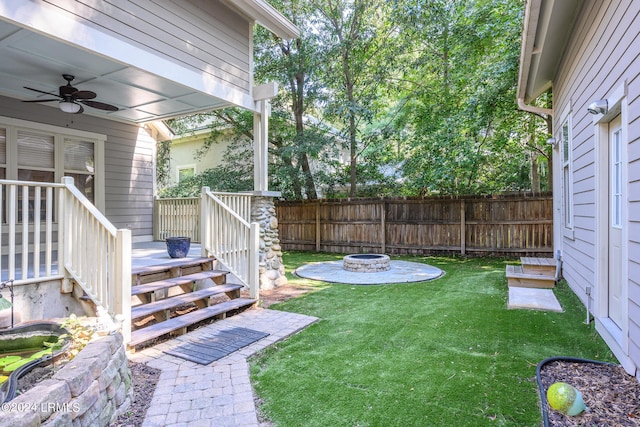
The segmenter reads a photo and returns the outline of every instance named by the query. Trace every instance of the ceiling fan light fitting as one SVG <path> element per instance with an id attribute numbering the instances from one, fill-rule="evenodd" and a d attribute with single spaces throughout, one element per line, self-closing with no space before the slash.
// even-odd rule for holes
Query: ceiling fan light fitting
<path id="1" fill-rule="evenodd" d="M 81 106 L 80 105 L 74 102 L 65 101 L 61 101 L 60 100 L 59 105 L 60 110 L 66 113 L 76 113 L 81 110 Z"/>

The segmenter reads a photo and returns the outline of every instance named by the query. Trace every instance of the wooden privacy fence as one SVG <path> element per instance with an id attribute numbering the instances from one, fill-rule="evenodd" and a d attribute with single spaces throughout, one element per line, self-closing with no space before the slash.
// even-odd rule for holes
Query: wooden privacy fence
<path id="1" fill-rule="evenodd" d="M 381 199 L 352 199 L 301 201 L 280 201 L 276 205 L 281 245 L 284 250 L 317 251 L 339 253 L 435 254 L 492 255 L 521 256 L 552 255 L 553 249 L 552 194 L 510 194 L 508 195 Z"/>

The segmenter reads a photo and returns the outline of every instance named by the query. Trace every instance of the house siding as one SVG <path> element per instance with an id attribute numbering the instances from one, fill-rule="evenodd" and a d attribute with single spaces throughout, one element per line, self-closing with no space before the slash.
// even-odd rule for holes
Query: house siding
<path id="1" fill-rule="evenodd" d="M 253 83 L 251 75 L 251 57 L 252 23 L 225 5 L 220 0 L 166 1 L 132 0 L 51 0 L 47 2 L 66 12 L 75 19 L 154 54 L 167 59 L 183 67 L 188 67 L 245 93 L 251 93 Z"/>
<path id="2" fill-rule="evenodd" d="M 620 356 L 628 357 L 636 367 L 640 365 L 640 84 L 640 55 L 637 47 L 640 43 L 640 2 L 627 0 L 604 2 L 597 0 L 584 1 L 554 80 L 554 111 L 559 112 L 570 107 L 573 129 L 573 152 L 574 220 L 573 239 L 569 233 L 562 238 L 563 274 L 569 284 L 582 301 L 586 301 L 585 287 L 590 286 L 598 290 L 597 266 L 599 262 L 598 235 L 598 215 L 603 212 L 598 200 L 598 153 L 607 147 L 597 147 L 593 116 L 587 112 L 587 106 L 595 100 L 605 98 L 617 88 L 626 84 L 627 122 L 622 124 L 626 127 L 627 180 L 626 185 L 627 197 L 626 216 L 627 242 L 628 261 L 627 296 L 628 306 L 627 345 L 623 342 Z"/>
<path id="3" fill-rule="evenodd" d="M 143 127 L 94 117 L 87 114 L 73 115 L 62 113 L 56 108 L 32 103 L 26 104 L 10 98 L 0 97 L 0 116 L 8 117 L 66 128 L 74 129 L 106 135 L 104 154 L 105 182 L 105 216 L 118 228 L 128 228 L 132 230 L 133 241 L 150 240 L 152 235 L 152 216 L 154 188 L 154 168 L 153 164 L 155 141 L 145 132 Z"/>

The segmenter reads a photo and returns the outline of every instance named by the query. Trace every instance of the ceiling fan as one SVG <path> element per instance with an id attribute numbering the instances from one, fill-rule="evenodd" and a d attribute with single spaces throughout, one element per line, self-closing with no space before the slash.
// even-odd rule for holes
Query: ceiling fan
<path id="1" fill-rule="evenodd" d="M 118 107 L 108 104 L 92 100 L 97 96 L 95 92 L 77 89 L 70 84 L 74 80 L 75 76 L 67 74 L 61 75 L 67 82 L 67 84 L 59 87 L 59 94 L 52 93 L 28 87 L 23 88 L 44 94 L 59 97 L 55 99 L 45 99 L 27 100 L 22 102 L 45 102 L 58 101 L 60 110 L 66 113 L 74 113 L 79 114 L 84 111 L 82 104 L 94 108 L 107 111 L 119 111 Z"/>

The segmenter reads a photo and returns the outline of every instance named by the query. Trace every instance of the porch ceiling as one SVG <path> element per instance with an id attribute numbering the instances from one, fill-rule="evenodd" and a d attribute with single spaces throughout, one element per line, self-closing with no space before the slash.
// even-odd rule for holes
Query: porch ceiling
<path id="1" fill-rule="evenodd" d="M 71 74 L 76 77 L 72 84 L 80 90 L 90 90 L 97 94 L 95 100 L 117 106 L 120 111 L 108 112 L 85 106 L 83 114 L 109 118 L 122 121 L 140 123 L 225 107 L 232 104 L 228 102 L 161 77 L 45 36 L 0 19 L 0 95 L 22 100 L 51 99 L 51 96 L 24 89 L 25 86 L 53 93 L 58 93 L 58 87 L 66 83 L 61 74 Z M 47 102 L 42 104 L 58 109 L 58 102 Z"/>

